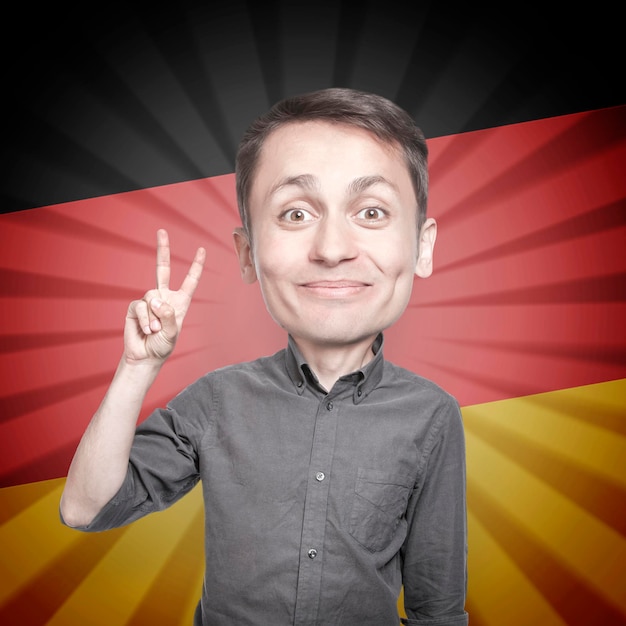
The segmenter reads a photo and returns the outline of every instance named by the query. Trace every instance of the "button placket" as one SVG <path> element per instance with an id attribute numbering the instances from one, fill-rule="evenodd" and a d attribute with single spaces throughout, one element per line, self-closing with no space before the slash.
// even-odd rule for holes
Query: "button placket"
<path id="1" fill-rule="evenodd" d="M 330 482 L 322 469 L 331 467 L 334 450 L 339 406 L 327 397 L 321 398 L 318 405 L 312 445 L 309 469 L 309 480 L 305 496 L 305 505 L 301 539 L 302 553 L 298 575 L 294 624 L 310 624 L 312 616 L 316 616 L 320 597 L 323 557 L 322 551 L 324 546 Z"/>

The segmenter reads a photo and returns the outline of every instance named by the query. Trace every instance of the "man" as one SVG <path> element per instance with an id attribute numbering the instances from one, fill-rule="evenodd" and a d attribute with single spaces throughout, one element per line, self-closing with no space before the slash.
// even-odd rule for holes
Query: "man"
<path id="1" fill-rule="evenodd" d="M 343 89 L 328 89 L 283 101 L 257 120 L 244 135 L 237 157 L 237 194 L 243 225 L 233 236 L 244 282 L 259 283 L 269 313 L 288 334 L 288 347 L 272 356 L 214 371 L 196 381 L 134 430 L 143 398 L 175 343 L 202 270 L 205 250 L 199 249 L 179 292 L 169 289 L 169 240 L 164 230 L 158 233 L 157 288 L 129 306 L 124 333 L 124 353 L 107 395 L 87 428 L 70 468 L 60 507 L 65 524 L 91 531 L 119 526 L 173 503 L 202 479 L 205 508 L 206 574 L 194 624 L 397 626 L 397 598 L 403 584 L 407 625 L 465 625 L 466 555 L 465 469 L 463 431 L 457 402 L 435 385 L 383 359 L 383 332 L 402 314 L 410 298 L 414 277 L 430 276 L 437 223 L 426 218 L 427 150 L 423 136 L 405 112 L 379 96 Z"/>

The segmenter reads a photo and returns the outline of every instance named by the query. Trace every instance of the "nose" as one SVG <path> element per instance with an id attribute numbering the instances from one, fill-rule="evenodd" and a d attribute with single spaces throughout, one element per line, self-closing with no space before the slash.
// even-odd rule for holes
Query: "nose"
<path id="1" fill-rule="evenodd" d="M 354 231 L 344 216 L 328 214 L 316 225 L 310 252 L 311 260 L 323 263 L 329 266 L 334 266 L 344 261 L 355 258 L 359 252 Z"/>

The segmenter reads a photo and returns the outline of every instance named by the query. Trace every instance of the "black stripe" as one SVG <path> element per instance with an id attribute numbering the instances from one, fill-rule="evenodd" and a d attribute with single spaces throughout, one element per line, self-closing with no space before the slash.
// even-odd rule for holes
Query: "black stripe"
<path id="1" fill-rule="evenodd" d="M 247 124 L 276 99 L 300 91 L 338 84 L 379 92 L 397 101 L 414 115 L 429 138 L 488 127 L 625 104 L 625 82 L 616 68 L 623 57 L 621 23 L 615 5 L 563 15 L 525 4 L 502 11 L 477 9 L 475 4 L 380 2 L 231 2 L 123 3 L 106 3 L 97 11 L 73 10 L 66 4 L 15 4 L 2 44 L 4 108 L 1 211 L 6 212 L 232 172 L 237 141 Z"/>

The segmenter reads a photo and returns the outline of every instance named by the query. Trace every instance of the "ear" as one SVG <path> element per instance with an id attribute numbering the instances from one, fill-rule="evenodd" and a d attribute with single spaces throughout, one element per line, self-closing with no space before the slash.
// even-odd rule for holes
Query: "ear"
<path id="1" fill-rule="evenodd" d="M 437 233 L 437 224 L 433 218 L 428 218 L 422 227 L 419 238 L 419 242 L 418 257 L 415 270 L 415 274 L 419 277 L 426 278 L 432 274 L 433 266 L 433 257 L 434 249 Z"/>
<path id="2" fill-rule="evenodd" d="M 245 232 L 243 228 L 237 227 L 233 233 L 233 238 L 236 252 L 239 260 L 241 275 L 245 284 L 252 284 L 257 280 L 257 276 L 253 258 L 251 245 L 249 237 Z"/>

